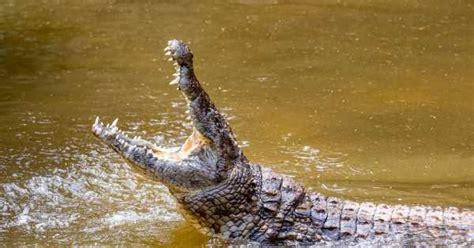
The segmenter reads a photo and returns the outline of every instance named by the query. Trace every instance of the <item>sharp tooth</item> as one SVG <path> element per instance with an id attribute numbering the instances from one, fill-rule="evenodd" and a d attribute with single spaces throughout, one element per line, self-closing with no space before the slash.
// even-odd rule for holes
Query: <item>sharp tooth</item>
<path id="1" fill-rule="evenodd" d="M 170 50 L 172 49 L 168 46 L 166 47 L 165 47 L 163 51 L 165 51 L 165 52 Z"/>
<path id="2" fill-rule="evenodd" d="M 108 124 L 107 123 L 106 128 L 109 128 L 110 124 Z"/>
<path id="3" fill-rule="evenodd" d="M 170 56 L 171 54 L 171 50 L 170 52 L 169 50 L 165 52 L 165 55 Z"/>
<path id="4" fill-rule="evenodd" d="M 173 58 L 169 58 L 168 61 L 173 61 Z"/>
<path id="5" fill-rule="evenodd" d="M 180 74 L 177 72 L 173 74 L 173 76 L 178 77 Z"/>
<path id="6" fill-rule="evenodd" d="M 141 140 L 141 136 L 138 136 L 138 139 Z"/>
<path id="7" fill-rule="evenodd" d="M 114 127 L 115 127 L 118 121 L 118 118 L 117 118 L 112 122 L 111 126 Z"/>
<path id="8" fill-rule="evenodd" d="M 179 78 L 176 78 L 170 82 L 169 85 L 173 85 L 178 84 L 179 80 Z"/>
<path id="9" fill-rule="evenodd" d="M 100 126 L 103 127 L 104 126 L 103 122 L 100 122 Z"/>
<path id="10" fill-rule="evenodd" d="M 94 126 L 98 124 L 99 122 L 99 117 L 97 116 L 94 123 Z"/>

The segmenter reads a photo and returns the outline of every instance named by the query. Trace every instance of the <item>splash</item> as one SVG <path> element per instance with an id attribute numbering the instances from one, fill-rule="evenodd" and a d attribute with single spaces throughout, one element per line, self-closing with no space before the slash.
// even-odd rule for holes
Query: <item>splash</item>
<path id="1" fill-rule="evenodd" d="M 37 240 L 50 241 L 51 236 L 60 243 L 74 243 L 74 240 L 88 240 L 96 242 L 113 243 L 117 240 L 126 240 L 128 235 L 141 236 L 145 237 L 151 235 L 155 236 L 169 229 L 182 221 L 182 217 L 176 212 L 176 203 L 165 187 L 153 181 L 149 181 L 133 171 L 125 164 L 112 155 L 101 155 L 92 152 L 86 155 L 78 155 L 79 163 L 64 169 L 57 168 L 53 169 L 46 175 L 34 176 L 24 181 L 17 181 L 0 184 L 0 233 L 18 231 L 22 237 L 32 236 Z M 0 235 L 0 240 L 6 239 Z"/>

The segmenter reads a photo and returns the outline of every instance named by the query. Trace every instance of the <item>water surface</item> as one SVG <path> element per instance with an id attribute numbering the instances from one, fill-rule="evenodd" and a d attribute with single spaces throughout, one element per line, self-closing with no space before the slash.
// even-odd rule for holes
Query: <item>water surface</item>
<path id="1" fill-rule="evenodd" d="M 89 128 L 97 114 L 109 121 L 119 116 L 122 129 L 165 145 L 176 146 L 185 140 L 191 129 L 185 113 L 185 102 L 176 89 L 168 85 L 173 69 L 161 52 L 170 38 L 179 38 L 189 43 L 195 54 L 196 72 L 208 92 L 229 119 L 247 156 L 252 160 L 289 175 L 313 190 L 352 200 L 465 207 L 474 208 L 474 101 L 473 97 L 474 5 L 468 1 L 304 1 L 250 0 L 217 2 L 211 1 L 18 1 L 8 0 L 0 3 L 0 242 L 9 245 L 34 243 L 47 244 L 143 244 L 157 246 L 200 246 L 213 242 L 187 224 L 176 210 L 176 203 L 165 187 L 133 170 L 119 157 L 91 136 Z"/>

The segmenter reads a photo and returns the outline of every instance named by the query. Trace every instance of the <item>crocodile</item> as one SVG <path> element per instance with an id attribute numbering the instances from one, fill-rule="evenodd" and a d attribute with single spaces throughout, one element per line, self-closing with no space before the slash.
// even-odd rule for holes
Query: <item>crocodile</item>
<path id="1" fill-rule="evenodd" d="M 249 161 L 240 148 L 230 126 L 225 117 L 216 107 L 197 79 L 193 67 L 193 53 L 184 42 L 177 40 L 170 40 L 164 52 L 174 64 L 176 71 L 174 80 L 170 83 L 178 88 L 187 100 L 189 114 L 193 124 L 193 131 L 181 147 L 176 149 L 164 148 L 139 137 L 132 138 L 117 127 L 117 118 L 110 124 L 105 125 L 98 117 L 92 127 L 93 134 L 119 154 L 134 167 L 163 183 L 177 200 L 178 209 L 191 224 L 204 233 L 229 241 L 244 240 L 261 244 L 301 244 L 305 245 L 330 244 L 358 244 L 369 241 L 381 241 L 383 245 L 392 242 L 405 242 L 405 244 L 461 244 L 473 246 L 474 210 L 451 207 L 392 205 L 380 203 L 350 201 L 309 191 L 289 177 L 278 173 L 270 169 Z"/>

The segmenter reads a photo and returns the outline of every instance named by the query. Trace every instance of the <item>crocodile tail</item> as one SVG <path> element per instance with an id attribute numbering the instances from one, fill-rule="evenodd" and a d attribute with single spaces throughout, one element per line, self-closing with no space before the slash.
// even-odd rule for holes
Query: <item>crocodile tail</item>
<path id="1" fill-rule="evenodd" d="M 472 243 L 474 223 L 474 216 L 471 210 L 466 209 L 460 210 L 454 207 L 444 209 L 440 207 L 436 207 L 414 206 L 410 207 L 402 205 L 398 205 L 392 206 L 384 204 L 375 205 L 372 203 L 362 203 L 357 213 L 357 218 L 352 221 L 356 223 L 351 226 L 356 238 L 366 238 L 372 236 L 373 238 L 390 236 L 395 239 L 400 237 L 405 242 L 418 242 L 435 241 L 441 244 L 445 242 L 448 244 Z M 345 217 L 346 215 L 343 211 L 341 221 L 341 229 L 345 226 Z M 341 230 L 342 233 L 346 230 Z"/>
<path id="2" fill-rule="evenodd" d="M 337 240 L 358 241 L 380 239 L 406 242 L 407 244 L 428 241 L 442 244 L 473 244 L 474 232 L 474 212 L 468 209 L 460 209 L 453 207 L 446 208 L 436 207 L 415 206 L 376 204 L 369 202 L 358 203 L 351 201 L 345 201 L 332 197 L 326 197 L 318 193 L 314 193 L 309 196 L 311 203 L 311 216 L 312 226 L 316 229 L 320 230 L 320 235 L 327 240 Z"/>

